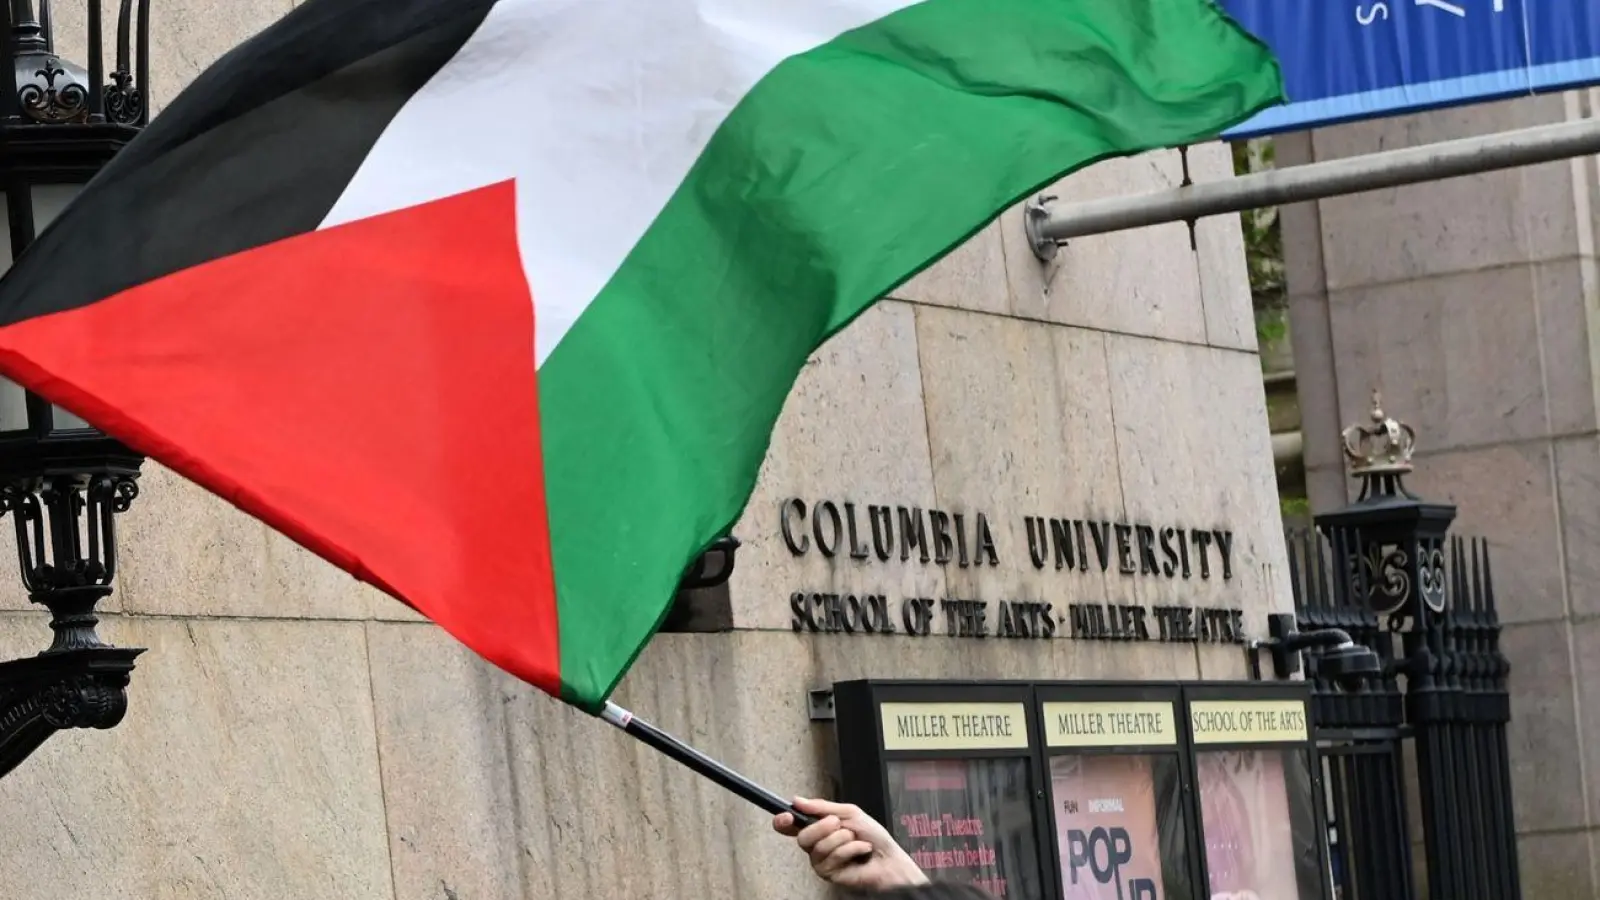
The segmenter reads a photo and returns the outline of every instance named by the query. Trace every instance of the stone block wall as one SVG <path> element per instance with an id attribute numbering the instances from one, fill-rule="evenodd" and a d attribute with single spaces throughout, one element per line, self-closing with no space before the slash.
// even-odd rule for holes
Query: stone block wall
<path id="1" fill-rule="evenodd" d="M 1290 601 L 1239 225 L 1224 218 L 1200 223 L 1193 248 L 1182 224 L 1074 241 L 1052 265 L 1039 264 L 1024 245 L 1020 210 L 1014 210 L 883 302 L 816 355 L 788 402 L 755 496 L 735 533 L 745 541 L 732 587 L 733 632 L 659 636 L 621 686 L 619 701 L 780 792 L 831 793 L 831 732 L 807 719 L 806 690 L 850 678 L 1238 678 L 1245 668 L 1237 645 L 1072 640 L 1015 640 L 951 638 L 939 614 L 928 637 L 796 633 L 788 598 L 796 591 L 1015 601 L 1239 608 L 1252 635 Z M 360 585 L 224 503 L 152 463 L 123 529 L 122 575 L 101 629 L 108 641 L 149 648 L 135 674 L 126 721 L 113 732 L 60 734 L 0 784 L 0 895 L 37 900 L 283 900 L 492 900 L 637 896 L 788 898 L 821 895 L 796 850 L 768 831 L 766 816 L 601 724 L 493 670 L 399 604 Z M 793 554 L 781 540 L 780 510 L 790 497 L 988 514 L 998 565 L 971 567 Z M 1025 515 L 1231 530 L 1231 579 L 1174 579 L 1041 569 L 1030 564 Z M 158 103 L 218 54 L 290 7 L 288 0 L 187 0 L 155 4 Z M 1063 201 L 1167 188 L 1182 177 L 1175 151 L 1098 165 L 1053 188 Z M 14 577 L 0 573 L 0 659 L 33 653 L 47 642 L 46 616 L 29 608 Z M 1217 144 L 1190 152 L 1196 179 L 1232 177 L 1227 149 Z"/>
<path id="2" fill-rule="evenodd" d="M 1586 158 L 1301 204 L 1282 211 L 1294 343 L 1310 494 L 1314 512 L 1337 508 L 1348 500 L 1337 430 L 1364 418 L 1372 388 L 1381 388 L 1386 411 L 1418 429 L 1417 471 L 1408 484 L 1427 499 L 1458 503 L 1457 531 L 1486 536 L 1492 544 L 1496 593 L 1512 668 L 1511 754 L 1526 896 L 1593 897 L 1600 831 L 1600 739 L 1597 734 L 1600 586 L 1600 435 L 1597 431 L 1600 320 L 1595 231 L 1600 222 L 1600 162 Z M 1581 91 L 1349 125 L 1278 138 L 1278 165 L 1293 165 L 1593 116 L 1600 110 L 1600 91 Z"/>

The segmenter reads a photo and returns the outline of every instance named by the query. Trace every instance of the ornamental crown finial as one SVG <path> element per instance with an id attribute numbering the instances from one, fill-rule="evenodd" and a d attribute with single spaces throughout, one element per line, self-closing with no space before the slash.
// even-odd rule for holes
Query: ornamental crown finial
<path id="1" fill-rule="evenodd" d="M 1353 425 L 1341 432 L 1345 456 L 1350 465 L 1350 474 L 1355 477 L 1389 474 L 1404 474 L 1412 471 L 1411 458 L 1415 448 L 1415 432 L 1412 427 L 1386 415 L 1382 408 L 1380 391 L 1375 389 L 1372 394 L 1371 426 Z"/>

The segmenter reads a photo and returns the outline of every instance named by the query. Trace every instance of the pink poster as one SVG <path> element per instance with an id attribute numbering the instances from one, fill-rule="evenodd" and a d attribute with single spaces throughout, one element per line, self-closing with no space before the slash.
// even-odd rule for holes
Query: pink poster
<path id="1" fill-rule="evenodd" d="M 1211 900 L 1277 900 L 1300 897 L 1296 874 L 1296 854 L 1282 754 L 1279 750 L 1211 751 L 1197 755 L 1198 783 Z"/>
<path id="2" fill-rule="evenodd" d="M 1150 757 L 1135 755 L 1073 755 L 1053 757 L 1050 762 L 1052 801 L 1065 900 L 1163 900 L 1164 894 L 1155 789 Z"/>

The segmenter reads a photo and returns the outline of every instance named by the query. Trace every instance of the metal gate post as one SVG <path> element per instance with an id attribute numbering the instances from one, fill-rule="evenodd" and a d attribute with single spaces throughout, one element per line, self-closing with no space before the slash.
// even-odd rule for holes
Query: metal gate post
<path id="1" fill-rule="evenodd" d="M 1375 393 L 1371 425 L 1346 428 L 1343 445 L 1353 476 L 1362 480 L 1358 501 L 1314 520 L 1329 545 L 1348 597 L 1345 615 L 1363 618 L 1356 625 L 1377 650 L 1392 653 L 1398 636 L 1402 653 L 1387 666 L 1385 686 L 1403 678 L 1403 733 L 1414 740 L 1430 898 L 1437 900 L 1521 900 L 1505 733 L 1509 719 L 1508 664 L 1500 650 L 1486 542 L 1447 536 L 1456 512 L 1454 505 L 1426 502 L 1406 489 L 1402 479 L 1410 472 L 1415 436 L 1411 428 L 1385 415 Z M 1376 837 L 1368 853 L 1385 854 Z M 1378 832 L 1389 828 L 1380 814 Z M 1393 720 L 1368 712 L 1385 725 Z"/>

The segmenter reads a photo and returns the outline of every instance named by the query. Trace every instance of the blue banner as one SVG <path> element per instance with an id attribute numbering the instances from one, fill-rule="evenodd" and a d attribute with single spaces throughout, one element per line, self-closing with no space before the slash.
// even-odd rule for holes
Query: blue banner
<path id="1" fill-rule="evenodd" d="M 1268 44 L 1280 60 L 1290 104 L 1267 110 L 1225 135 L 1239 138 L 1473 102 L 1600 84 L 1600 0 L 1217 0 L 1241 25 Z"/>

